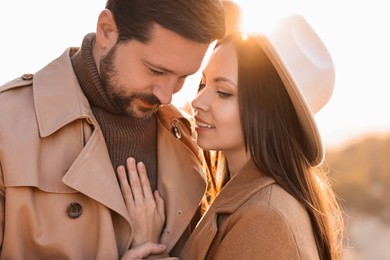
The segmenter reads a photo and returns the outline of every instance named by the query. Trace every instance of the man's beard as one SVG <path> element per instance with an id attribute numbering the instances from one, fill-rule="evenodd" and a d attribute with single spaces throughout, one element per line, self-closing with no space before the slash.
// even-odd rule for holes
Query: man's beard
<path id="1" fill-rule="evenodd" d="M 151 117 L 157 110 L 160 107 L 161 103 L 155 95 L 142 93 L 134 93 L 130 95 L 125 95 L 125 88 L 119 85 L 119 83 L 115 80 L 117 73 L 114 63 L 115 54 L 118 46 L 118 43 L 100 60 L 100 76 L 103 88 L 114 107 L 119 110 L 122 114 L 137 118 L 143 119 L 147 119 Z M 133 103 L 136 99 L 140 100 L 144 103 L 148 104 L 154 109 L 150 109 L 143 107 L 139 107 L 139 109 L 134 109 Z"/>

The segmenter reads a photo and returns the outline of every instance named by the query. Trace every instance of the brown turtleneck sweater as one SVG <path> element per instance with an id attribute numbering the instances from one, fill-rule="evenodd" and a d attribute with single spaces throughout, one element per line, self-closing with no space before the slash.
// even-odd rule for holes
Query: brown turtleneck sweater
<path id="1" fill-rule="evenodd" d="M 153 190 L 155 190 L 157 185 L 157 127 L 156 114 L 148 119 L 144 119 L 134 118 L 126 115 L 114 105 L 109 98 L 101 82 L 92 53 L 92 48 L 95 37 L 94 33 L 86 35 L 78 52 L 71 57 L 73 67 L 80 85 L 90 104 L 93 112 L 102 130 L 107 146 L 113 167 L 116 171 L 117 166 L 122 165 L 126 165 L 126 159 L 133 156 L 137 162 L 141 161 L 145 164 L 150 182 Z"/>

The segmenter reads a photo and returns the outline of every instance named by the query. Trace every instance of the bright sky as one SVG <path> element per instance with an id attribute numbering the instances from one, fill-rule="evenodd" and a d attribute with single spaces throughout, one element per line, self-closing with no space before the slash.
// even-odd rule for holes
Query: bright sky
<path id="1" fill-rule="evenodd" d="M 242 29 L 248 32 L 259 31 L 265 25 L 287 14 L 296 13 L 303 14 L 325 43 L 333 57 L 336 69 L 336 84 L 333 96 L 328 104 L 315 116 L 325 143 L 329 147 L 334 147 L 359 136 L 374 132 L 379 133 L 390 133 L 390 119 L 388 115 L 390 108 L 389 92 L 390 82 L 388 61 L 390 61 L 390 39 L 388 35 L 390 20 L 386 0 L 329 0 L 325 1 L 283 0 L 235 0 L 241 6 L 243 13 Z M 68 46 L 79 46 L 83 37 L 86 33 L 95 31 L 96 20 L 99 13 L 104 7 L 105 0 L 73 0 L 61 1 L 39 0 L 14 0 L 2 2 L 0 20 L 0 85 L 24 73 L 35 72 L 60 55 Z M 174 103 L 180 106 L 195 95 L 199 73 L 188 79 L 186 86 L 174 98 Z"/>

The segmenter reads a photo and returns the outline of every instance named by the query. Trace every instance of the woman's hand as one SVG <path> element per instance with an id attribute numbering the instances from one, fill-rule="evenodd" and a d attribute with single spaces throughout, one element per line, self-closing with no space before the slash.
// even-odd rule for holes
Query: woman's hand
<path id="1" fill-rule="evenodd" d="M 127 168 L 128 172 L 127 177 L 125 169 L 123 166 L 119 166 L 117 170 L 122 193 L 134 228 L 134 236 L 132 246 L 133 247 L 149 242 L 159 243 L 161 233 L 165 222 L 165 208 L 164 201 L 160 196 L 157 190 L 153 194 L 144 164 L 142 162 L 136 163 L 134 158 L 127 158 Z"/>

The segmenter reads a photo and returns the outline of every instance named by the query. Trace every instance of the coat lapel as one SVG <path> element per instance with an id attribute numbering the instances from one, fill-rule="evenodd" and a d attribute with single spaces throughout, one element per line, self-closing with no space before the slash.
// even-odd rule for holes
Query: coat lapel
<path id="1" fill-rule="evenodd" d="M 209 249 L 218 231 L 218 216 L 224 214 L 231 214 L 236 210 L 257 192 L 267 186 L 268 186 L 276 181 L 272 178 L 264 175 L 258 170 L 252 161 L 249 161 L 226 185 L 220 192 L 197 226 L 184 248 L 181 257 L 184 259 L 191 258 L 191 256 L 197 256 L 198 259 L 205 259 Z"/>
<path id="2" fill-rule="evenodd" d="M 260 190 L 276 181 L 273 178 L 265 175 L 257 169 L 253 161 L 249 161 L 229 182 L 221 191 L 218 195 L 214 202 L 212 207 L 214 211 L 218 214 L 223 213 L 232 213 L 256 193 Z"/>
<path id="3" fill-rule="evenodd" d="M 107 149 L 105 149 L 105 145 L 104 138 L 100 130 L 95 130 L 82 151 L 71 167 L 62 179 L 65 184 L 112 209 L 118 213 L 129 222 L 129 217 L 120 189 L 115 172 L 110 161 Z"/>
<path id="4" fill-rule="evenodd" d="M 86 120 L 94 130 L 88 134 L 85 146 L 81 152 L 62 179 L 65 184 L 101 203 L 122 215 L 129 222 L 129 217 L 123 200 L 118 182 L 107 151 L 103 135 L 93 115 L 87 100 L 79 86 L 78 81 L 71 64 L 70 57 L 77 49 L 69 48 L 58 58 L 49 64 L 34 76 L 34 98 L 39 129 L 41 137 L 46 137 L 52 134 L 65 125 L 76 120 Z M 57 75 L 53 78 L 51 75 Z M 56 109 L 52 109 L 55 105 Z"/>
<path id="5" fill-rule="evenodd" d="M 178 127 L 183 139 L 185 135 L 191 135 L 186 126 L 179 121 L 166 114 L 168 107 L 159 111 L 158 130 L 158 189 L 165 201 L 166 209 L 166 227 L 161 238 L 161 242 L 167 245 L 167 252 L 171 250 L 189 224 L 200 204 L 206 188 L 205 176 L 199 162 L 198 149 L 194 143 L 192 147 L 185 144 L 181 140 L 176 137 L 172 128 Z M 187 140 L 191 140 L 191 136 L 186 136 Z"/>

